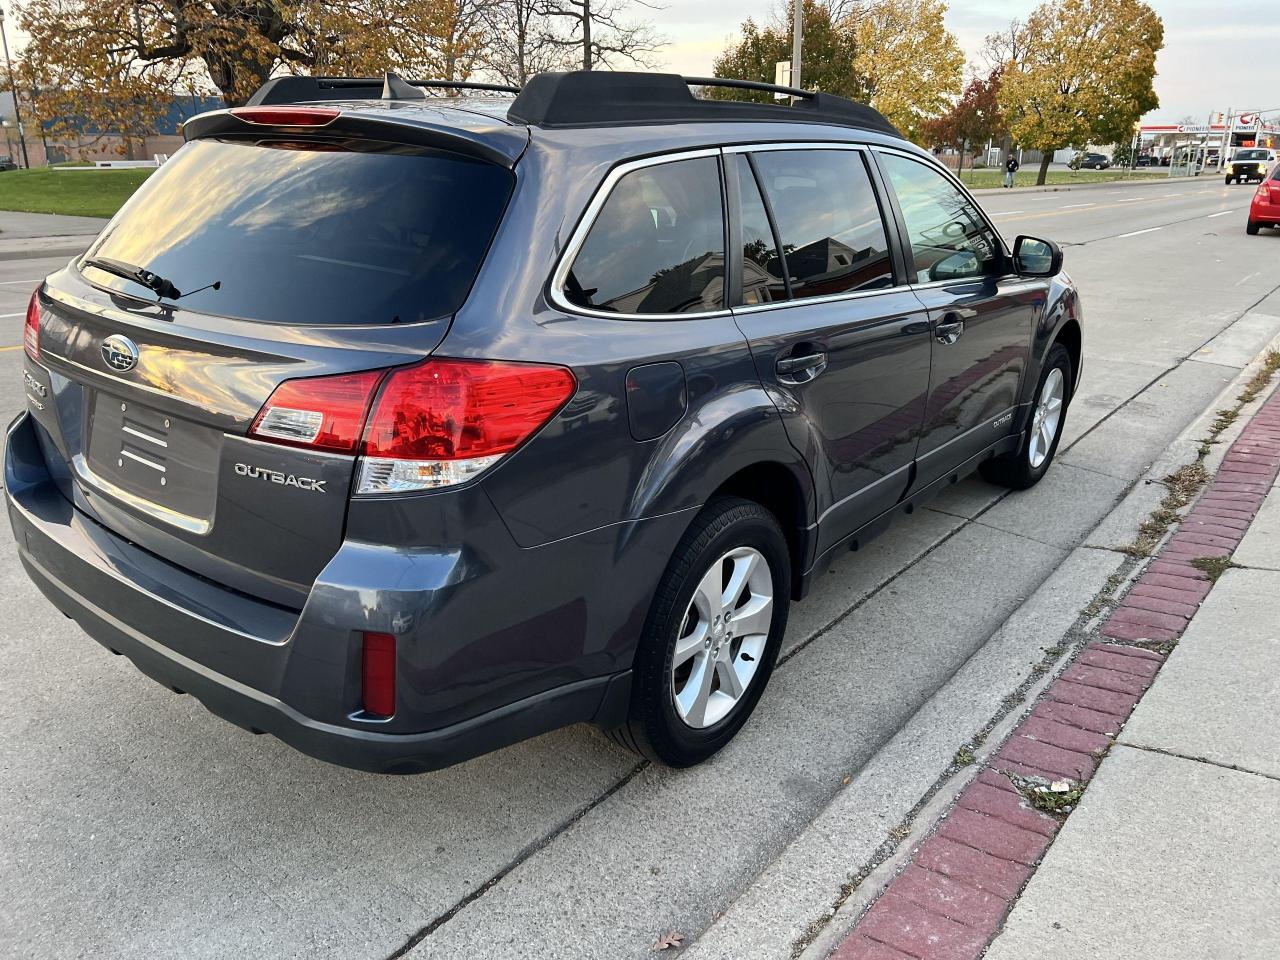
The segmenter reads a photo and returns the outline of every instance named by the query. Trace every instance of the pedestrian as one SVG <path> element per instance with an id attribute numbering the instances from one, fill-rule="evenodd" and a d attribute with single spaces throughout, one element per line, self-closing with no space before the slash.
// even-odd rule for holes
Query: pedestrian
<path id="1" fill-rule="evenodd" d="M 1011 151 L 1005 165 L 1005 174 L 1003 186 L 1011 189 L 1014 185 L 1015 174 L 1021 165 L 1016 157 Z"/>

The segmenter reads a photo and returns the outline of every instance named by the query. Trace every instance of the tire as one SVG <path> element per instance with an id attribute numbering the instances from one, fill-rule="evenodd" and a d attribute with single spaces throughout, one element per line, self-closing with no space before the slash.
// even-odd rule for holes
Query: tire
<path id="1" fill-rule="evenodd" d="M 1231 185 L 1233 181 L 1231 177 L 1228 175 L 1225 179 L 1225 184 L 1227 185 Z"/>
<path id="2" fill-rule="evenodd" d="M 1053 461 L 1060 441 L 1067 411 L 1072 397 L 1072 366 L 1069 351 L 1061 344 L 1054 344 L 1046 357 L 1035 392 L 1035 407 L 1016 453 L 988 460 L 979 465 L 980 474 L 991 483 L 1016 489 L 1028 489 L 1040 481 Z M 1056 372 L 1061 379 L 1058 385 L 1058 401 L 1056 422 L 1051 422 L 1052 438 L 1047 443 L 1044 434 L 1038 432 L 1042 405 L 1046 399 L 1046 386 Z"/>
<path id="3" fill-rule="evenodd" d="M 1258 235 L 1260 228 L 1260 224 L 1251 220 L 1247 222 L 1246 229 L 1246 233 L 1249 235 Z"/>
<path id="4" fill-rule="evenodd" d="M 629 715 L 623 726 L 607 732 L 615 742 L 649 759 L 674 767 L 688 767 L 707 759 L 727 744 L 750 717 L 773 671 L 788 617 L 790 593 L 790 558 L 785 538 L 774 514 L 753 501 L 724 496 L 707 503 L 681 539 L 659 583 L 635 656 Z M 750 570 L 747 585 L 736 598 L 737 624 L 767 626 L 767 631 L 734 637 L 703 611 L 713 593 L 719 563 L 721 599 L 736 582 L 735 575 Z M 772 609 L 745 613 L 759 604 L 766 588 L 772 590 Z M 691 640 L 683 663 L 677 663 L 677 640 Z M 742 687 L 737 697 L 723 681 L 733 676 Z M 694 681 L 710 675 L 704 688 Z M 758 559 L 744 567 L 752 552 Z M 705 579 L 712 587 L 700 591 Z"/>

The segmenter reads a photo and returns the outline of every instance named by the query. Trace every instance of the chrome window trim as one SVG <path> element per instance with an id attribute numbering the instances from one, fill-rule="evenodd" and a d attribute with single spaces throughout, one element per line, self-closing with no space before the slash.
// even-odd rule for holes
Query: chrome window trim
<path id="1" fill-rule="evenodd" d="M 769 142 L 738 144 L 721 148 L 725 154 L 753 153 L 789 150 L 839 150 L 865 152 L 869 149 L 868 145 L 860 143 L 852 143 L 841 141 L 799 141 L 795 142 Z"/>
<path id="2" fill-rule="evenodd" d="M 769 310 L 839 302 L 849 300 L 856 300 L 895 292 L 900 293 L 911 289 L 910 284 L 896 284 L 892 286 L 854 291 L 817 297 L 799 298 L 755 304 L 745 304 L 731 308 L 734 314 L 753 313 Z"/>
<path id="3" fill-rule="evenodd" d="M 553 272 L 548 295 L 554 306 L 569 314 L 616 320 L 680 320 L 721 318 L 732 316 L 732 310 L 726 307 L 717 310 L 683 313 L 623 313 L 580 306 L 569 301 L 564 291 L 568 275 L 580 250 L 617 183 L 629 173 L 645 168 L 699 158 L 719 158 L 723 152 L 719 146 L 656 155 L 625 162 L 614 167 L 606 176 L 597 189 L 574 230 Z M 728 213 L 722 199 L 722 221 L 727 222 Z"/>

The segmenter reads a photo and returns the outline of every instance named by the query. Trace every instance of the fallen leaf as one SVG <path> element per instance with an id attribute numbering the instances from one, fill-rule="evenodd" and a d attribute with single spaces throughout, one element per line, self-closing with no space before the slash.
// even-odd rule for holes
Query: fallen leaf
<path id="1" fill-rule="evenodd" d="M 684 938 L 682 934 L 678 932 L 672 931 L 662 936 L 654 945 L 654 949 L 660 951 L 681 947 Z"/>

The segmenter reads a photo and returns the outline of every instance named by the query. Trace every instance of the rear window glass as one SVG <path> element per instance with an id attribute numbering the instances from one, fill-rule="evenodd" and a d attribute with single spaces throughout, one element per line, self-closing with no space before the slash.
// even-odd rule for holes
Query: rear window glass
<path id="1" fill-rule="evenodd" d="M 405 145 L 364 142 L 259 142 L 200 140 L 185 145 L 131 199 L 91 256 L 121 261 L 156 273 L 179 288 L 182 307 L 217 315 L 293 325 L 372 325 L 423 321 L 450 315 L 461 306 L 480 266 L 512 188 L 513 175 L 495 164 Z M 87 277 L 99 285 L 146 299 L 156 299 L 147 288 L 93 267 L 84 268 Z M 219 288 L 197 289 L 216 282 Z"/>
<path id="2" fill-rule="evenodd" d="M 590 230 L 567 278 L 564 294 L 575 305 L 624 314 L 699 313 L 723 307 L 725 250 L 723 210 L 717 159 L 708 157 L 671 162 L 642 168 L 622 176 L 613 189 Z"/>

